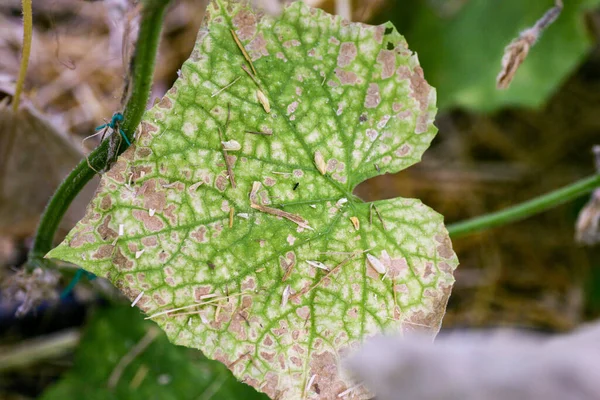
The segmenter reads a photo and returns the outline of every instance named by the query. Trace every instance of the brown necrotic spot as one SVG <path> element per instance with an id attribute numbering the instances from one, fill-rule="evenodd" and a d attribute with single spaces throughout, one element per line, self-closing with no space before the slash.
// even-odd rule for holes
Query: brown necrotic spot
<path id="1" fill-rule="evenodd" d="M 267 347 L 271 347 L 274 343 L 274 342 L 270 335 L 266 335 L 264 341 L 263 339 L 263 344 Z"/>
<path id="2" fill-rule="evenodd" d="M 315 354 L 310 361 L 309 366 L 309 376 L 316 375 L 314 383 L 317 383 L 321 389 L 320 398 L 333 399 L 337 399 L 339 394 L 340 393 L 347 389 L 346 384 L 339 378 L 337 362 L 336 356 L 330 351 L 326 351 L 319 354 Z"/>
<path id="3" fill-rule="evenodd" d="M 125 174 L 125 173 L 127 166 L 125 161 L 121 159 L 120 160 L 116 162 L 110 170 L 105 173 L 105 177 L 106 176 L 119 183 L 126 183 Z"/>
<path id="4" fill-rule="evenodd" d="M 264 360 L 268 362 L 272 362 L 276 354 L 275 352 L 267 352 L 263 351 L 259 353 L 261 354 L 260 355 Z"/>
<path id="5" fill-rule="evenodd" d="M 195 301 L 199 303 L 205 301 L 207 301 L 202 297 L 212 293 L 213 289 L 211 286 L 199 286 L 194 288 L 194 297 Z"/>
<path id="6" fill-rule="evenodd" d="M 420 115 L 417 121 L 417 125 L 415 129 L 415 133 L 421 133 L 427 131 L 427 123 L 428 115 L 427 111 L 428 107 L 429 95 L 432 87 L 426 82 L 422 68 L 420 66 L 416 66 L 409 77 L 412 97 L 417 101 L 420 111 Z"/>
<path id="7" fill-rule="evenodd" d="M 344 85 L 352 85 L 356 84 L 358 80 L 358 76 L 354 72 L 350 71 L 346 71 L 339 68 L 336 68 L 334 72 L 337 77 L 343 86 Z"/>
<path id="8" fill-rule="evenodd" d="M 256 18 L 254 14 L 249 10 L 243 9 L 234 16 L 233 20 L 233 24 L 237 29 L 236 33 L 240 40 L 246 40 L 250 39 L 255 35 L 256 31 Z"/>
<path id="9" fill-rule="evenodd" d="M 157 238 L 156 236 L 147 236 L 149 237 L 144 237 L 141 239 L 142 245 L 143 243 L 144 247 L 153 247 L 157 246 L 158 243 Z"/>
<path id="10" fill-rule="evenodd" d="M 337 63 L 339 67 L 344 67 L 350 64 L 355 58 L 357 54 L 357 50 L 356 45 L 352 42 L 345 42 L 341 45 L 338 56 Z"/>
<path id="11" fill-rule="evenodd" d="M 90 233 L 93 231 L 93 227 L 90 223 L 89 225 L 90 219 L 89 215 L 83 218 L 81 223 L 87 224 L 79 230 L 75 232 L 69 243 L 69 247 L 78 247 L 86 243 L 92 243 L 95 241 L 95 237 L 93 233 Z M 86 222 L 83 222 L 85 218 Z"/>
<path id="12" fill-rule="evenodd" d="M 377 138 L 378 134 L 379 133 L 375 130 L 370 128 L 366 130 L 366 134 L 368 138 L 372 141 L 373 141 Z"/>
<path id="13" fill-rule="evenodd" d="M 155 215 L 150 217 L 148 211 L 140 210 L 132 210 L 132 214 L 135 219 L 143 223 L 145 229 L 152 232 L 156 232 L 164 229 L 164 224 L 162 220 Z"/>
<path id="14" fill-rule="evenodd" d="M 393 258 L 386 252 L 388 251 L 382 251 L 380 260 L 383 263 L 390 278 L 406 277 L 409 273 L 410 270 L 406 258 L 403 257 Z"/>
<path id="15" fill-rule="evenodd" d="M 78 232 L 74 234 L 69 243 L 70 248 L 76 248 L 81 246 L 86 243 L 94 243 L 95 241 L 95 237 L 93 234 L 89 233 L 82 232 Z"/>
<path id="16" fill-rule="evenodd" d="M 203 225 L 202 225 L 190 234 L 190 236 L 195 240 L 200 243 L 204 243 L 208 242 L 207 235 L 206 236 L 207 228 Z"/>
<path id="17" fill-rule="evenodd" d="M 177 221 L 178 219 L 175 213 L 176 207 L 174 204 L 170 204 L 164 208 L 163 212 L 164 216 L 166 216 L 171 224 L 173 226 L 177 225 Z"/>
<path id="18" fill-rule="evenodd" d="M 172 101 L 166 96 L 164 96 L 157 105 L 160 108 L 167 109 L 171 109 L 173 106 Z"/>
<path id="19" fill-rule="evenodd" d="M 383 37 L 386 33 L 388 28 L 385 27 L 385 25 L 380 25 L 378 26 L 372 27 L 374 35 L 374 39 L 375 39 L 377 43 L 382 43 L 383 39 Z"/>
<path id="20" fill-rule="evenodd" d="M 302 367 L 303 363 L 301 359 L 297 357 L 293 356 L 291 356 L 290 359 L 291 363 L 296 366 L 298 367 Z"/>
<path id="21" fill-rule="evenodd" d="M 246 328 L 247 324 L 246 319 L 238 312 L 233 315 L 230 322 L 228 330 L 233 333 L 238 340 L 246 340 L 247 338 Z"/>
<path id="22" fill-rule="evenodd" d="M 159 212 L 162 212 L 166 202 L 166 195 L 164 191 L 157 191 L 157 179 L 149 179 L 143 183 L 142 187 L 140 188 L 136 194 L 139 197 L 143 197 L 144 205 L 148 210 L 152 209 Z M 138 170 L 136 173 L 140 173 Z"/>
<path id="23" fill-rule="evenodd" d="M 407 155 L 410 151 L 411 150 L 411 146 L 407 144 L 403 144 L 399 149 L 395 151 L 395 155 L 396 155 L 399 157 L 403 157 Z"/>
<path id="24" fill-rule="evenodd" d="M 242 282 L 241 287 L 241 289 L 244 290 L 252 290 L 256 289 L 256 283 L 254 278 L 252 277 L 248 277 Z"/>
<path id="25" fill-rule="evenodd" d="M 122 270 L 127 270 L 132 269 L 134 263 L 126 257 L 125 257 L 120 248 L 118 248 L 115 253 L 112 260 L 113 264 L 114 264 L 120 268 L 117 269 Z"/>
<path id="26" fill-rule="evenodd" d="M 277 336 L 280 337 L 288 333 L 288 325 L 286 321 L 280 320 L 279 323 L 280 328 L 276 328 L 272 329 L 272 331 L 276 337 Z"/>
<path id="27" fill-rule="evenodd" d="M 148 139 L 152 137 L 154 133 L 158 131 L 157 127 L 145 121 L 144 120 L 141 124 L 141 132 L 140 139 Z"/>
<path id="28" fill-rule="evenodd" d="M 168 253 L 163 250 L 159 253 L 158 259 L 159 257 L 159 261 L 164 262 L 168 257 L 169 259 L 169 253 Z"/>
<path id="29" fill-rule="evenodd" d="M 103 241 L 104 240 L 111 240 L 117 237 L 118 236 L 117 232 L 110 228 L 108 226 L 112 218 L 109 214 L 103 221 L 101 225 L 97 227 L 97 231 L 100 235 Z"/>
<path id="30" fill-rule="evenodd" d="M 271 187 L 275 185 L 277 181 L 273 178 L 268 176 L 264 178 L 264 182 L 265 186 L 267 186 Z"/>
<path id="31" fill-rule="evenodd" d="M 440 315 L 436 315 L 436 313 L 426 313 L 420 310 L 413 313 L 406 317 L 402 321 L 402 328 L 404 333 L 410 332 L 411 333 L 431 333 L 437 331 L 437 326 L 439 322 Z M 444 310 L 445 308 L 445 302 L 444 304 Z"/>
<path id="32" fill-rule="evenodd" d="M 152 151 L 150 148 L 146 147 L 138 147 L 136 151 L 138 152 L 136 154 L 138 158 L 143 158 L 148 157 L 151 153 L 152 155 Z"/>
<path id="33" fill-rule="evenodd" d="M 265 381 L 260 389 L 271 398 L 275 399 L 279 392 L 277 389 L 279 380 L 279 376 L 275 372 L 268 371 L 265 377 Z"/>
<path id="34" fill-rule="evenodd" d="M 269 53 L 266 47 L 267 43 L 262 33 L 259 33 L 250 43 L 248 46 L 249 53 L 252 60 L 254 61 L 264 56 L 268 56 Z"/>
<path id="35" fill-rule="evenodd" d="M 364 104 L 365 108 L 374 108 L 378 106 L 381 100 L 379 88 L 378 84 L 374 83 L 370 83 L 368 89 L 367 88 L 367 93 Z"/>
<path id="36" fill-rule="evenodd" d="M 285 48 L 296 47 L 301 45 L 301 44 L 298 40 L 292 39 L 294 40 L 289 40 L 283 43 L 283 47 Z M 314 50 L 313 51 L 314 53 Z"/>
<path id="37" fill-rule="evenodd" d="M 454 253 L 452 249 L 452 244 L 450 239 L 448 235 L 439 234 L 435 236 L 435 240 L 440 243 L 437 247 L 438 254 L 445 259 L 449 259 L 453 257 Z"/>
<path id="38" fill-rule="evenodd" d="M 387 50 L 381 50 L 377 57 L 377 61 L 380 65 L 381 69 L 381 78 L 386 79 L 393 76 L 395 69 L 395 65 L 396 57 L 393 51 Z"/>
<path id="39" fill-rule="evenodd" d="M 347 314 L 349 317 L 354 319 L 358 317 L 358 311 L 357 307 L 351 307 L 347 312 Z"/>
<path id="40" fill-rule="evenodd" d="M 304 307 L 300 307 L 296 310 L 296 314 L 303 320 L 307 320 L 310 316 L 310 308 L 307 306 L 302 306 Z"/>
<path id="41" fill-rule="evenodd" d="M 112 201 L 110 196 L 109 195 L 105 195 L 102 199 L 100 203 L 100 208 L 101 210 L 106 211 L 110 209 L 112 205 Z"/>
<path id="42" fill-rule="evenodd" d="M 101 245 L 97 250 L 92 256 L 93 259 L 106 259 L 111 257 L 113 253 L 114 247 L 115 246 L 109 245 Z"/>
<path id="43" fill-rule="evenodd" d="M 223 174 L 219 174 L 221 175 L 218 175 L 215 181 L 215 186 L 218 190 L 222 192 L 225 191 L 226 187 L 227 179 Z"/>
<path id="44" fill-rule="evenodd" d="M 159 293 L 154 293 L 152 296 L 152 297 L 157 304 L 161 306 L 163 306 L 167 304 L 167 303 Z"/>
<path id="45" fill-rule="evenodd" d="M 432 275 L 434 274 L 434 267 L 432 262 L 427 261 L 425 264 L 425 267 L 423 273 L 423 278 L 427 278 Z"/>

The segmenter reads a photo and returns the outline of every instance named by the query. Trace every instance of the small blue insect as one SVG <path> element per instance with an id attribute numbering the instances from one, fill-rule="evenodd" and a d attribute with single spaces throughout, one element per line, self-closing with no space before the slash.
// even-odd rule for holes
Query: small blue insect
<path id="1" fill-rule="evenodd" d="M 76 272 L 74 276 L 65 289 L 61 292 L 60 297 L 62 299 L 67 298 L 76 285 L 81 279 L 84 275 L 85 276 L 91 281 L 95 279 L 96 279 L 96 275 L 93 274 L 80 268 Z"/>
<path id="2" fill-rule="evenodd" d="M 108 123 L 102 125 L 95 128 L 95 131 L 99 131 L 103 129 L 111 128 L 114 131 L 118 131 L 127 144 L 130 146 L 131 144 L 124 132 L 120 127 L 119 125 L 124 119 L 123 115 L 120 113 L 115 113 L 112 117 L 111 121 Z"/>

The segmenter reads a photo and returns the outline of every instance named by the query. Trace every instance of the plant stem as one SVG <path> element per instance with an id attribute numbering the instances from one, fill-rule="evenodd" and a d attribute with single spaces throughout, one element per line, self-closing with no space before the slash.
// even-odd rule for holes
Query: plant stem
<path id="1" fill-rule="evenodd" d="M 596 188 L 600 186 L 600 174 L 596 174 L 559 189 L 530 200 L 506 209 L 464 221 L 448 225 L 447 228 L 451 238 L 456 238 L 472 234 L 477 232 L 524 219 L 542 212 L 577 198 L 592 191 Z"/>
<path id="2" fill-rule="evenodd" d="M 165 12 L 170 0 L 146 0 L 141 13 L 141 22 L 136 46 L 131 65 L 131 79 L 132 90 L 124 110 L 124 121 L 120 126 L 132 142 L 134 132 L 142 118 L 149 96 L 153 77 L 157 51 Z M 69 206 L 77 195 L 94 176 L 97 171 L 104 169 L 109 161 L 109 143 L 107 138 L 89 155 L 87 160 L 82 160 L 60 185 L 49 202 L 42 216 L 36 232 L 33 246 L 29 254 L 27 265 L 30 269 L 40 266 L 47 266 L 47 262 L 43 258 L 47 252 L 51 250 L 55 234 L 61 221 Z M 123 142 L 119 147 L 118 154 L 122 153 L 128 146 Z"/>
<path id="3" fill-rule="evenodd" d="M 17 113 L 20 102 L 20 98 L 23 88 L 28 67 L 31 49 L 32 35 L 32 0 L 22 0 L 23 18 L 23 40 L 22 55 L 15 93 L 12 105 L 13 112 Z"/>
<path id="4" fill-rule="evenodd" d="M 81 335 L 79 331 L 72 329 L 38 338 L 31 339 L 5 349 L 0 354 L 0 373 L 4 373 L 11 370 L 27 368 L 40 362 L 58 357 L 73 351 L 79 342 Z"/>

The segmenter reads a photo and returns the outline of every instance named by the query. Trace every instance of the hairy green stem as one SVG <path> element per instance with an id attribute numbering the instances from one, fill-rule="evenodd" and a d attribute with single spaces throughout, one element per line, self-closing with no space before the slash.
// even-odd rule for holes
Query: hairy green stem
<path id="1" fill-rule="evenodd" d="M 124 120 L 120 126 L 130 140 L 140 122 L 149 98 L 157 52 L 164 16 L 169 0 L 146 0 L 141 13 L 141 23 L 131 66 L 131 93 L 123 112 Z M 53 246 L 53 239 L 60 223 L 69 206 L 77 195 L 94 176 L 97 171 L 104 169 L 109 161 L 109 143 L 107 138 L 90 154 L 87 160 L 82 160 L 61 184 L 50 200 L 42 216 L 36 232 L 34 243 L 29 255 L 27 264 L 28 268 L 47 265 L 43 257 Z M 123 142 L 119 147 L 118 154 L 122 153 L 128 146 Z"/>
<path id="2" fill-rule="evenodd" d="M 457 238 L 495 227 L 524 219 L 542 212 L 577 198 L 594 190 L 595 188 L 600 187 L 600 173 L 583 179 L 559 189 L 509 208 L 464 221 L 448 225 L 447 229 L 452 238 Z"/>

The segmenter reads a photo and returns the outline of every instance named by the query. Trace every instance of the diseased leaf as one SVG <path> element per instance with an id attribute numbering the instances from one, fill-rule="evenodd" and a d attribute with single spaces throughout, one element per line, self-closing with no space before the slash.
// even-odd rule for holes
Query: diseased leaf
<path id="1" fill-rule="evenodd" d="M 131 400 L 146 399 L 211 399 L 215 400 L 246 399 L 263 399 L 267 397 L 247 386 L 238 382 L 222 364 L 207 359 L 197 352 L 191 353 L 187 349 L 170 344 L 164 334 L 153 335 L 152 329 L 159 330 L 152 324 L 144 321 L 138 310 L 126 307 L 98 310 L 89 324 L 77 352 L 74 366 L 71 371 L 57 383 L 44 392 L 42 400 L 86 399 L 87 400 L 126 399 Z M 142 350 L 134 357 L 130 357 L 136 347 Z M 146 346 L 140 346 L 143 341 Z"/>
<path id="2" fill-rule="evenodd" d="M 362 387 L 347 391 L 354 386 L 338 365 L 342 354 L 376 332 L 421 329 L 436 334 L 443 316 L 457 262 L 441 216 L 414 199 L 395 199 L 366 204 L 351 193 L 355 186 L 369 177 L 406 168 L 418 161 L 434 136 L 435 92 L 424 79 L 417 59 L 391 24 L 375 27 L 353 24 L 295 2 L 277 19 L 252 12 L 247 4 L 213 1 L 191 57 L 182 67 L 179 81 L 145 117 L 137 141 L 102 178 L 101 186 L 84 219 L 49 256 L 68 260 L 112 281 L 143 310 L 163 328 L 174 343 L 201 349 L 208 356 L 224 362 L 238 378 L 275 398 L 334 398 L 343 393 L 360 398 L 368 395 Z"/>

